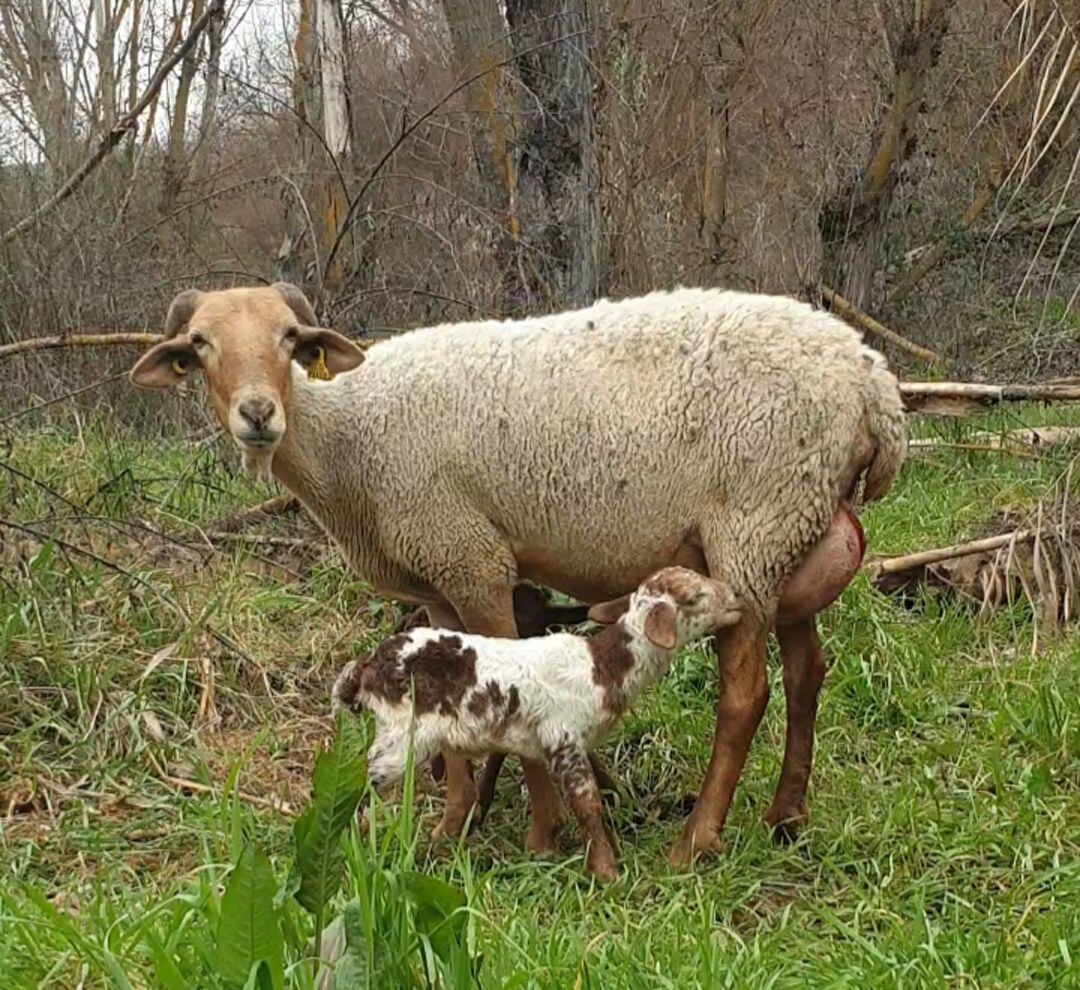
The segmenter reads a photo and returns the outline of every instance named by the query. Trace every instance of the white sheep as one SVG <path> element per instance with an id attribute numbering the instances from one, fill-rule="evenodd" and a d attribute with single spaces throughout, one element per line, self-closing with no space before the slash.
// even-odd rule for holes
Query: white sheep
<path id="1" fill-rule="evenodd" d="M 314 312 L 297 288 L 279 286 L 179 295 L 169 310 L 166 341 L 149 350 L 131 371 L 132 381 L 148 388 L 173 385 L 201 366 L 215 413 L 241 449 L 248 469 L 273 473 L 325 527 L 351 566 L 385 595 L 427 606 L 434 625 L 507 638 L 517 635 L 511 595 L 518 580 L 533 580 L 593 604 L 627 593 L 649 574 L 674 563 L 725 580 L 744 604 L 742 620 L 718 638 L 720 692 L 714 751 L 701 796 L 671 857 L 678 863 L 716 843 L 745 755 L 766 703 L 765 642 L 785 586 L 802 561 L 820 557 L 821 543 L 853 544 L 850 509 L 862 478 L 866 499 L 886 491 L 904 456 L 900 392 L 883 359 L 838 319 L 788 298 L 686 288 L 520 321 L 452 324 L 403 334 L 364 351 L 337 333 L 314 327 Z M 767 821 L 772 825 L 802 821 L 817 696 L 824 671 L 813 615 L 831 599 L 811 573 L 801 611 L 778 626 L 789 717 L 783 771 Z M 543 764 L 523 764 L 534 807 L 529 847 L 551 848 L 560 805 Z M 457 832 L 478 794 L 467 761 L 447 757 L 447 804 L 440 830 Z M 302 365 L 326 365 L 333 381 L 310 380 Z"/>
<path id="2" fill-rule="evenodd" d="M 366 661 L 348 663 L 333 687 L 333 708 L 370 709 L 375 716 L 376 734 L 368 755 L 368 778 L 377 791 L 401 778 L 406 769 L 410 748 L 417 763 L 445 750 L 473 758 L 499 751 L 545 762 L 559 782 L 589 844 L 587 868 L 604 881 L 616 878 L 615 856 L 600 818 L 600 796 L 588 756 L 634 699 L 666 673 L 676 652 L 687 643 L 740 620 L 739 603 L 726 584 L 680 567 L 669 567 L 648 578 L 631 596 L 627 608 L 616 622 L 592 637 L 563 633 L 522 640 L 499 639 L 422 627 L 386 638 Z"/>

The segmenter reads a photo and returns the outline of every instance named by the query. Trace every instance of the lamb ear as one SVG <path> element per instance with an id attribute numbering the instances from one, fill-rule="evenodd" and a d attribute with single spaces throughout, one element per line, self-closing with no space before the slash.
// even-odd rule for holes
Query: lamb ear
<path id="1" fill-rule="evenodd" d="M 660 601 L 651 606 L 646 616 L 644 624 L 644 633 L 653 645 L 660 649 L 669 650 L 674 648 L 677 642 L 676 613 L 674 605 L 666 601 Z"/>
<path id="2" fill-rule="evenodd" d="M 620 598 L 605 602 L 595 604 L 589 608 L 587 615 L 589 620 L 601 625 L 610 625 L 616 622 L 625 612 L 629 606 L 630 595 L 625 595 Z"/>
<path id="3" fill-rule="evenodd" d="M 321 361 L 325 365 L 325 369 L 331 376 L 351 370 L 364 362 L 364 351 L 349 339 L 332 330 L 313 327 L 300 327 L 293 357 L 299 363 L 306 368 Z"/>

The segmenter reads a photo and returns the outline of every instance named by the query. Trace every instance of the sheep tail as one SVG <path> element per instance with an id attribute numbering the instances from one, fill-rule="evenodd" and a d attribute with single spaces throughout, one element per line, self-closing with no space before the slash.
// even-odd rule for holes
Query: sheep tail
<path id="1" fill-rule="evenodd" d="M 905 423 L 904 409 L 896 377 L 889 371 L 885 357 L 870 348 L 863 347 L 863 358 L 867 365 L 867 374 L 864 385 L 866 423 L 874 449 L 865 471 L 862 501 L 867 502 L 880 498 L 887 492 L 899 471 L 906 456 Z"/>

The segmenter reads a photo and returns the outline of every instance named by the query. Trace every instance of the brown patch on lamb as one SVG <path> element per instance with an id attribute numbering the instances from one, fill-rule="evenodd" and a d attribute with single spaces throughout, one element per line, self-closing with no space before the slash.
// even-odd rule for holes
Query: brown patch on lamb
<path id="1" fill-rule="evenodd" d="M 465 646 L 458 635 L 445 635 L 429 641 L 407 653 L 412 644 L 408 634 L 399 634 L 386 640 L 377 648 L 370 661 L 363 669 L 361 686 L 364 691 L 382 698 L 392 704 L 400 703 L 412 688 L 416 713 L 421 715 L 437 710 L 444 715 L 455 715 L 459 710 L 466 692 L 476 684 L 476 654 L 474 649 Z"/>
<path id="2" fill-rule="evenodd" d="M 593 661 L 593 680 L 604 692 L 604 706 L 613 713 L 622 711 L 626 703 L 623 687 L 627 675 L 634 665 L 634 657 L 628 646 L 630 637 L 620 622 L 605 629 L 588 640 L 587 645 Z"/>

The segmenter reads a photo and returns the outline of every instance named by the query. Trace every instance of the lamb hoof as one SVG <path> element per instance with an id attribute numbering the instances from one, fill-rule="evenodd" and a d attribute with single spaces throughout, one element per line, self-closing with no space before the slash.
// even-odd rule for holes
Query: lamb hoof
<path id="1" fill-rule="evenodd" d="M 764 817 L 764 823 L 769 829 L 774 842 L 780 845 L 786 845 L 795 841 L 808 819 L 808 811 L 805 805 L 800 805 L 793 809 L 787 808 L 769 808 Z"/>
<path id="2" fill-rule="evenodd" d="M 705 854 L 723 852 L 723 841 L 715 830 L 700 829 L 696 833 L 685 835 L 672 846 L 667 856 L 669 865 L 676 869 L 686 870 L 691 867 L 695 859 Z"/>

